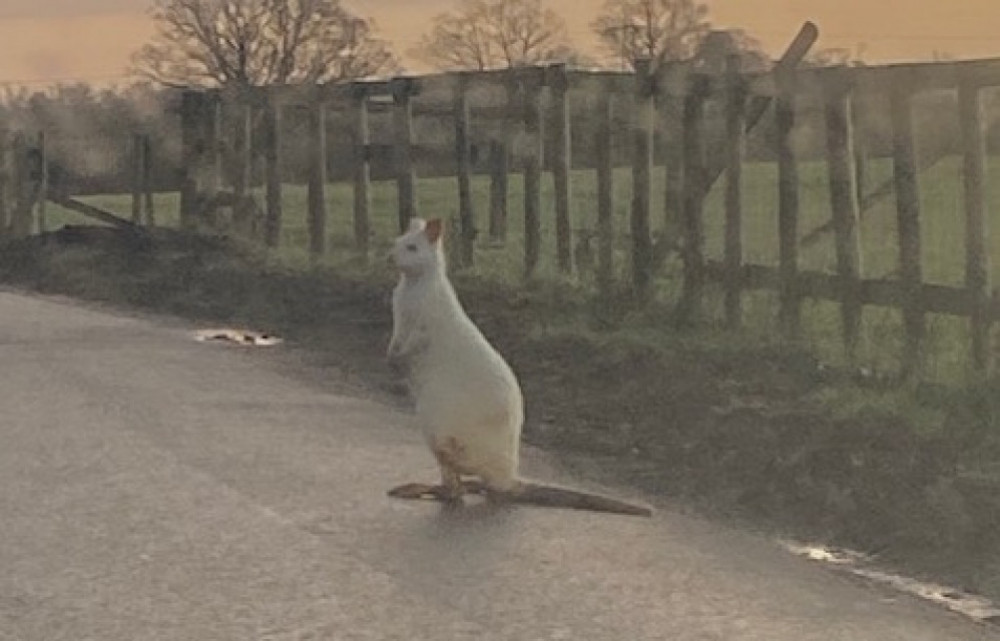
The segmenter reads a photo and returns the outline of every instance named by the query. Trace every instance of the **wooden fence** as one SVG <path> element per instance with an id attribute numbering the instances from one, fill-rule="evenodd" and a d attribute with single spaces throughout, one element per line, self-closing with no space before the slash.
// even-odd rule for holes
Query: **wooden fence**
<path id="1" fill-rule="evenodd" d="M 1000 301 L 991 294 L 988 242 L 985 130 L 980 93 L 986 88 L 1000 85 L 1000 60 L 936 64 L 904 64 L 881 67 L 819 69 L 751 78 L 732 72 L 724 78 L 693 78 L 692 84 L 717 82 L 716 95 L 724 96 L 728 108 L 726 228 L 725 259 L 718 263 L 705 262 L 699 250 L 703 189 L 686 182 L 689 195 L 684 209 L 690 246 L 684 257 L 687 279 L 696 284 L 706 277 L 721 281 L 726 289 L 727 317 L 731 325 L 739 324 L 741 291 L 763 288 L 779 291 L 781 330 L 792 336 L 798 331 L 801 301 L 808 297 L 840 302 L 844 340 L 850 353 L 857 345 L 863 304 L 901 308 L 906 339 L 903 355 L 904 371 L 918 368 L 925 335 L 925 316 L 931 312 L 970 318 L 972 361 L 980 368 L 988 367 L 991 349 L 988 331 L 1000 312 Z M 920 91 L 957 89 L 963 158 L 966 268 L 964 288 L 924 283 L 921 259 L 922 247 L 918 167 L 913 118 L 913 100 Z M 895 197 L 898 264 L 898 279 L 867 279 L 861 277 L 859 220 L 862 207 L 859 197 L 853 110 L 859 98 L 881 95 L 888 97 L 892 123 L 892 191 Z M 779 267 L 746 264 L 740 253 L 740 161 L 746 99 L 764 95 L 775 100 L 778 166 Z M 823 107 L 827 141 L 827 163 L 832 221 L 827 227 L 835 236 L 836 273 L 806 271 L 799 268 L 799 251 L 803 237 L 799 223 L 797 160 L 792 152 L 793 104 L 811 99 Z M 698 108 L 685 109 L 685 170 L 698 172 L 699 143 Z M 709 90 L 686 91 L 685 101 L 705 101 Z M 689 296 L 690 314 L 696 309 L 699 291 Z"/>
<path id="2" fill-rule="evenodd" d="M 612 149 L 621 116 L 628 116 L 633 196 L 629 215 L 630 281 L 637 298 L 649 297 L 659 262 L 672 247 L 680 250 L 684 279 L 677 316 L 688 323 L 698 323 L 709 281 L 722 285 L 726 323 L 735 328 L 742 323 L 744 293 L 762 289 L 778 292 L 777 316 L 782 333 L 792 338 L 800 332 L 802 302 L 808 298 L 834 301 L 840 304 L 844 345 L 852 357 L 859 342 L 862 308 L 867 304 L 901 309 L 905 336 L 904 371 L 919 369 L 927 314 L 938 313 L 969 318 L 971 361 L 984 370 L 991 364 L 990 328 L 1000 313 L 1000 298 L 992 294 L 987 240 L 986 137 L 980 94 L 985 87 L 1000 86 L 1000 60 L 803 69 L 798 64 L 816 39 L 816 28 L 807 23 L 775 66 L 766 73 L 744 73 L 737 55 L 713 65 L 688 61 L 655 68 L 641 64 L 635 73 L 573 71 L 562 66 L 475 73 L 456 73 L 324 86 L 185 92 L 181 107 L 182 150 L 181 225 L 195 225 L 205 209 L 228 203 L 241 225 L 255 226 L 269 247 L 277 244 L 281 233 L 281 113 L 289 108 L 308 111 L 308 227 L 312 254 L 326 253 L 328 119 L 333 113 L 351 122 L 351 141 L 347 149 L 353 160 L 353 230 L 358 250 L 368 252 L 371 233 L 372 114 L 390 114 L 399 229 L 418 212 L 414 116 L 436 116 L 453 120 L 459 209 L 459 259 L 465 266 L 474 264 L 478 222 L 471 193 L 473 139 L 469 130 L 472 118 L 516 124 L 529 142 L 518 168 L 523 174 L 524 275 L 530 278 L 537 270 L 541 250 L 542 176 L 546 163 L 553 175 L 556 263 L 564 273 L 573 270 L 572 134 L 571 95 L 591 93 L 596 182 L 597 282 L 605 289 L 613 282 L 614 161 Z M 920 170 L 914 143 L 913 99 L 919 92 L 957 89 L 964 168 L 965 285 L 956 287 L 926 283 L 921 265 Z M 774 129 L 773 150 L 777 160 L 778 265 L 749 264 L 744 257 L 743 166 L 748 134 L 769 117 Z M 817 229 L 803 230 L 800 223 L 799 162 L 792 143 L 797 111 L 805 103 L 816 106 L 824 120 L 831 221 Z M 898 278 L 864 278 L 861 267 L 859 217 L 876 199 L 895 196 Z M 874 96 L 887 97 L 890 106 L 892 181 L 872 190 L 862 190 L 865 156 L 854 128 L 859 108 Z M 511 138 L 501 129 L 488 140 L 490 176 L 489 235 L 493 240 L 504 237 Z M 724 176 L 724 247 L 722 260 L 708 260 L 705 250 L 705 199 L 713 185 Z M 654 238 L 651 228 L 655 147 L 658 139 L 666 169 L 665 191 L 660 200 L 667 219 L 678 221 L 677 238 Z M 143 177 L 148 175 L 149 145 L 136 138 L 133 222 L 151 221 L 153 213 Z M 800 249 L 827 232 L 834 236 L 836 271 L 811 271 L 801 268 Z M 266 197 L 260 211 L 249 197 L 253 148 L 263 148 Z M 238 113 L 237 136 L 224 147 L 237 150 L 237 170 L 225 172 L 222 142 L 228 130 L 223 113 Z M 709 145 L 708 106 L 722 106 L 723 144 Z M 473 104 L 472 89 L 494 88 L 505 100 Z M 223 191 L 223 174 L 234 176 L 230 192 Z M 446 96 L 445 101 L 414 101 L 427 95 Z"/>
<path id="3" fill-rule="evenodd" d="M 654 132 L 661 129 L 667 175 L 663 206 L 680 224 L 683 288 L 678 310 L 681 320 L 697 323 L 708 281 L 720 282 L 725 294 L 725 316 L 730 327 L 741 325 L 743 293 L 762 288 L 778 292 L 778 321 L 784 335 L 799 334 L 802 301 L 808 297 L 840 303 L 844 344 L 852 356 L 858 344 L 863 305 L 892 306 L 902 310 L 905 336 L 904 370 L 918 369 L 928 312 L 969 317 L 972 360 L 982 369 L 990 363 L 989 329 L 1000 313 L 1000 300 L 992 295 L 987 237 L 985 136 L 980 97 L 982 88 L 1000 85 L 1000 61 L 995 60 L 860 67 L 796 68 L 817 35 L 808 24 L 769 73 L 741 73 L 739 56 L 732 56 L 721 69 L 677 62 L 654 70 L 641 64 L 635 73 L 569 71 L 562 66 L 470 74 L 449 74 L 329 87 L 272 88 L 248 101 L 266 110 L 271 147 L 276 133 L 274 111 L 290 104 L 307 106 L 313 113 L 313 158 L 308 201 L 312 252 L 324 251 L 324 113 L 339 108 L 355 115 L 354 217 L 357 244 L 364 249 L 370 228 L 367 115 L 374 105 L 387 105 L 392 114 L 399 228 L 416 212 L 413 97 L 422 93 L 450 91 L 454 102 L 444 108 L 427 108 L 422 112 L 454 118 L 460 217 L 461 262 L 472 265 L 477 231 L 470 189 L 470 110 L 479 118 L 504 118 L 519 125 L 530 142 L 522 167 L 524 183 L 524 275 L 531 277 L 538 265 L 541 242 L 541 178 L 545 153 L 553 176 L 557 266 L 566 273 L 573 269 L 570 128 L 570 91 L 585 89 L 598 95 L 596 138 L 598 283 L 612 282 L 613 161 L 614 113 L 626 109 L 631 123 L 632 197 L 629 228 L 631 283 L 638 297 L 648 296 L 659 259 L 667 248 L 658 246 L 651 233 Z M 911 102 L 920 91 L 957 89 L 964 165 L 966 256 L 965 287 L 952 287 L 926 283 L 922 276 L 919 177 Z M 750 264 L 743 258 L 742 166 L 748 133 L 769 113 L 773 119 L 778 173 L 778 266 Z M 801 230 L 798 166 L 792 143 L 796 111 L 807 102 L 823 113 L 832 220 L 818 230 Z M 892 126 L 892 181 L 866 194 L 857 184 L 864 175 L 854 125 L 858 105 L 874 96 L 888 96 Z M 897 216 L 898 279 L 861 277 L 859 215 L 878 198 L 895 195 Z M 707 260 L 705 253 L 705 197 L 721 176 L 725 176 L 725 241 L 722 261 Z M 799 248 L 827 231 L 834 235 L 836 272 L 807 271 L 800 267 Z M 492 163 L 490 230 L 496 235 L 505 207 L 506 163 Z M 706 142 L 706 106 L 713 102 L 724 105 L 725 144 L 716 149 Z M 280 219 L 279 179 L 268 179 L 266 240 L 274 244 Z M 510 101 L 503 105 L 470 107 L 469 86 L 501 88 Z M 202 95 L 203 104 L 220 104 L 247 96 L 220 96 L 215 102 Z M 490 147 L 506 158 L 505 139 L 490 140 Z M 192 148 L 200 116 L 189 115 Z M 268 175 L 276 176 L 278 158 L 270 157 Z M 555 131 L 542 133 L 543 123 L 551 123 Z"/>

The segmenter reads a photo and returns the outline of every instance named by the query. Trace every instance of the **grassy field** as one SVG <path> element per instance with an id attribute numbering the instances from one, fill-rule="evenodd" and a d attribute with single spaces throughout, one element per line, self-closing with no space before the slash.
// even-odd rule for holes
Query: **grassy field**
<path id="1" fill-rule="evenodd" d="M 921 176 L 923 266 L 926 282 L 960 286 L 964 277 L 964 232 L 960 158 L 948 158 Z M 509 242 L 502 248 L 490 247 L 486 241 L 489 179 L 480 175 L 473 180 L 474 207 L 481 232 L 475 273 L 488 281 L 516 283 L 521 279 L 523 255 L 523 195 L 520 175 L 511 175 L 509 199 Z M 749 263 L 777 265 L 777 177 L 774 163 L 752 163 L 745 168 L 744 212 L 745 256 Z M 966 320 L 958 318 L 928 315 L 927 378 L 941 382 L 962 382 L 972 375 L 968 369 Z M 890 196 L 863 215 L 861 230 L 863 277 L 888 277 L 897 267 L 894 199 Z M 876 371 L 895 371 L 902 346 L 899 312 L 892 309 L 870 307 L 865 309 L 860 363 Z M 838 306 L 827 301 L 807 301 L 803 308 L 805 344 L 827 363 L 842 364 Z M 800 233 L 804 235 L 831 217 L 825 163 L 809 162 L 800 164 Z M 341 264 L 352 256 L 352 192 L 349 184 L 328 185 L 329 264 Z M 300 261 L 307 243 L 305 187 L 287 184 L 283 191 L 282 255 Z M 616 266 L 620 282 L 627 281 L 631 173 L 622 168 L 615 174 Z M 418 208 L 423 217 L 457 216 L 458 206 L 455 179 L 419 179 Z M 375 182 L 371 192 L 376 251 L 392 238 L 396 229 L 396 199 L 394 182 Z M 592 171 L 576 171 L 572 178 L 573 228 L 593 228 L 596 215 L 596 185 Z M 552 179 L 545 175 L 542 198 L 543 247 L 539 279 L 566 282 L 556 275 Z M 768 334 L 773 329 L 777 302 L 773 292 L 755 292 L 745 297 L 745 319 L 749 335 Z M 721 259 L 723 236 L 722 181 L 717 182 L 706 203 L 707 256 Z M 800 251 L 802 268 L 834 271 L 835 259 L 832 234 L 827 234 L 818 242 Z M 666 310 L 679 294 L 679 266 L 674 260 L 657 276 L 657 298 Z M 159 225 L 177 224 L 178 195 L 157 193 L 155 201 Z M 664 227 L 662 170 L 654 173 L 653 232 L 658 234 Z M 129 196 L 87 197 L 89 202 L 128 217 L 130 210 Z M 871 163 L 869 183 L 873 187 L 892 177 L 888 158 Z M 992 210 L 1000 206 L 1000 167 L 992 166 L 989 199 Z M 722 318 L 721 296 L 714 288 L 709 294 L 709 325 Z M 76 215 L 51 206 L 48 217 L 51 227 L 80 218 Z M 1000 234 L 995 225 L 988 246 L 1000 256 Z M 994 279 L 1000 278 L 1000 261 L 993 260 Z M 585 273 L 575 286 L 588 283 Z"/>

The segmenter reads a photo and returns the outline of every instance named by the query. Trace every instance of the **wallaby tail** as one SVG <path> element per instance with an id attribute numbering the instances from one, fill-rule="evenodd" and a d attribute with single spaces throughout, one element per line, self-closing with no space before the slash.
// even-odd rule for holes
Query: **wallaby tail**
<path id="1" fill-rule="evenodd" d="M 528 482 L 522 482 L 511 497 L 515 502 L 547 507 L 557 507 L 636 516 L 652 516 L 651 508 L 600 495 L 559 487 Z"/>

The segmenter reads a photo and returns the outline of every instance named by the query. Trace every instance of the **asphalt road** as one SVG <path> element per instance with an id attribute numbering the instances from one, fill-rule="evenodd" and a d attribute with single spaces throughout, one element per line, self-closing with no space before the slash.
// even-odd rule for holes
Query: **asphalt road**
<path id="1" fill-rule="evenodd" d="M 23 641 L 423 639 L 430 640 L 807 640 L 893 641 L 1000 639 L 990 630 L 907 596 L 872 587 L 788 555 L 771 542 L 664 510 L 651 520 L 524 507 L 491 512 L 476 505 L 452 514 L 431 503 L 392 501 L 385 489 L 404 481 L 434 479 L 434 467 L 408 417 L 371 401 L 338 394 L 336 385 L 297 361 L 291 348 L 254 349 L 194 342 L 183 323 L 118 316 L 67 303 L 2 293 L 0 308 L 0 639 Z M 531 475 L 563 482 L 537 453 L 528 453 Z"/>

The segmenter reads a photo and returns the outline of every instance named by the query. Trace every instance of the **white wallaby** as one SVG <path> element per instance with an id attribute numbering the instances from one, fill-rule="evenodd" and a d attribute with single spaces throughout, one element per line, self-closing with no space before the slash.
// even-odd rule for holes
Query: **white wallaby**
<path id="1" fill-rule="evenodd" d="M 387 355 L 389 362 L 406 370 L 416 403 L 416 415 L 441 470 L 441 485 L 411 483 L 391 489 L 388 495 L 399 498 L 432 498 L 444 501 L 460 501 L 464 492 L 484 493 L 488 499 L 645 516 L 651 515 L 651 509 L 606 497 L 522 480 L 518 475 L 519 448 L 523 419 L 523 398 L 518 381 L 510 367 L 467 316 L 447 276 L 443 242 L 443 227 L 440 219 L 425 221 L 414 217 L 407 232 L 396 239 L 391 255 L 401 274 L 392 296 L 393 332 Z M 465 475 L 475 480 L 462 480 Z"/>

